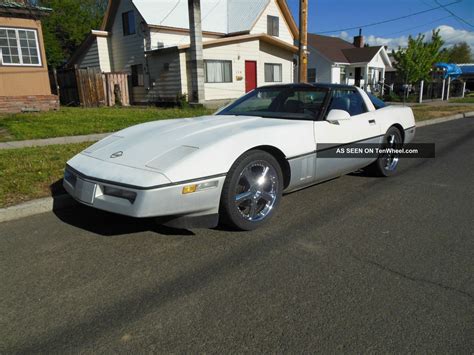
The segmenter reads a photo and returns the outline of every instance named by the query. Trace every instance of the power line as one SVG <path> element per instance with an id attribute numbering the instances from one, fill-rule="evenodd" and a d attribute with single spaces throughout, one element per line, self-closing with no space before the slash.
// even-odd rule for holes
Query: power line
<path id="1" fill-rule="evenodd" d="M 174 11 L 178 6 L 180 4 L 181 0 L 178 0 L 176 4 L 172 8 L 164 17 L 159 23 L 161 25 Z"/>
<path id="2" fill-rule="evenodd" d="M 473 25 L 461 17 L 457 15 L 453 12 L 445 7 L 448 5 L 443 5 L 437 0 L 435 0 L 436 4 L 437 4 L 444 10 L 463 23 L 471 27 L 472 28 L 474 28 L 474 25 Z"/>
<path id="3" fill-rule="evenodd" d="M 414 16 L 425 13 L 440 9 L 444 9 L 444 7 L 452 5 L 460 2 L 462 0 L 459 0 L 452 2 L 445 5 L 440 5 L 437 7 L 421 11 L 416 12 L 399 17 L 386 20 L 372 23 L 368 24 L 334 30 L 319 32 L 318 33 L 318 34 L 322 34 L 339 32 L 352 30 L 361 28 L 370 27 L 395 21 L 396 21 Z"/>
<path id="4" fill-rule="evenodd" d="M 388 36 L 405 32 L 410 31 L 414 29 L 420 28 L 446 19 L 453 17 L 450 15 L 426 23 L 399 31 L 383 34 L 379 35 L 382 36 Z"/>

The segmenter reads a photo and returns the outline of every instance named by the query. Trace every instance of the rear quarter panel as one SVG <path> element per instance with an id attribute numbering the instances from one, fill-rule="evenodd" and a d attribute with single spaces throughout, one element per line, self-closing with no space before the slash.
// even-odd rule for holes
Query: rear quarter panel
<path id="1" fill-rule="evenodd" d="M 413 112 L 411 108 L 406 106 L 388 106 L 375 111 L 375 112 L 382 134 L 388 131 L 389 128 L 394 125 L 400 125 L 405 131 L 411 129 L 414 131 L 416 125 L 414 116 Z"/>

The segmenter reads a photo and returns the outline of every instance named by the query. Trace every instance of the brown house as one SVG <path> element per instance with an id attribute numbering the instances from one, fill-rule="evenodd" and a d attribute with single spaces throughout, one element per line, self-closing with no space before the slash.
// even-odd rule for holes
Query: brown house
<path id="1" fill-rule="evenodd" d="M 40 18 L 48 14 L 52 9 L 35 6 L 26 1 L 8 1 L 0 0 L 0 113 L 32 111 L 58 109 L 59 105 L 57 96 L 51 94 L 43 37 Z"/>

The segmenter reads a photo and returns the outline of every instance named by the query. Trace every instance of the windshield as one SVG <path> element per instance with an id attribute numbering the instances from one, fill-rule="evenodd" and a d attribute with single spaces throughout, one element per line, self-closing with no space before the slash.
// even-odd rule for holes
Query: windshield
<path id="1" fill-rule="evenodd" d="M 322 88 L 307 87 L 301 88 L 277 87 L 272 87 L 268 88 L 261 88 L 254 90 L 241 98 L 218 113 L 218 115 L 240 115 L 290 119 L 313 120 L 318 117 L 327 94 L 329 90 Z"/>

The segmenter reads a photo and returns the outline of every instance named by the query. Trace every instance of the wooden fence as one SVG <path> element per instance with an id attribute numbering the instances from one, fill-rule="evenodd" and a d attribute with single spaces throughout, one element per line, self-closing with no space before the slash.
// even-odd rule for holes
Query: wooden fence
<path id="1" fill-rule="evenodd" d="M 52 92 L 59 96 L 61 104 L 69 106 L 96 107 L 105 105 L 110 106 L 118 105 L 129 106 L 130 102 L 128 83 L 128 73 L 103 73 L 97 68 L 91 68 L 83 69 L 76 67 L 73 68 L 50 71 L 50 79 Z"/>
<path id="2" fill-rule="evenodd" d="M 107 106 L 113 106 L 117 104 L 125 106 L 130 106 L 130 97 L 128 81 L 128 75 L 125 73 L 104 73 L 102 77 L 104 82 L 103 86 L 105 91 L 106 103 Z"/>

